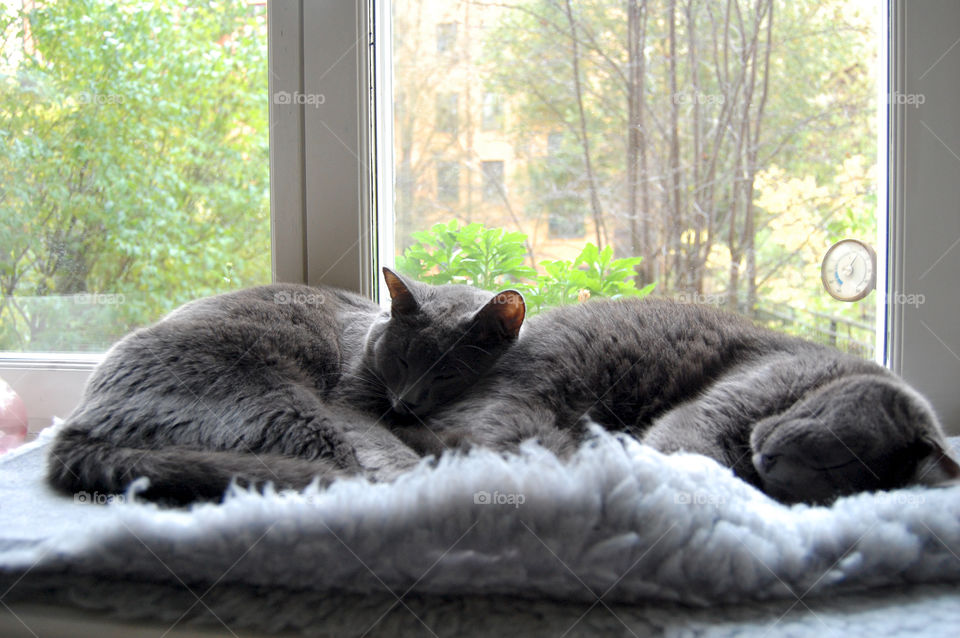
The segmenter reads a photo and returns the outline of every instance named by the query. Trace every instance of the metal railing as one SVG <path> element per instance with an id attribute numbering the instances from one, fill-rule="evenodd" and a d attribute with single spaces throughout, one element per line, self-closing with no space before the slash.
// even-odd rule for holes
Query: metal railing
<path id="1" fill-rule="evenodd" d="M 875 342 L 875 326 L 867 321 L 854 320 L 844 317 L 808 310 L 797 309 L 787 305 L 764 304 L 757 307 L 754 318 L 767 327 L 801 336 L 816 342 L 832 346 L 842 351 L 868 359 L 874 358 Z"/>

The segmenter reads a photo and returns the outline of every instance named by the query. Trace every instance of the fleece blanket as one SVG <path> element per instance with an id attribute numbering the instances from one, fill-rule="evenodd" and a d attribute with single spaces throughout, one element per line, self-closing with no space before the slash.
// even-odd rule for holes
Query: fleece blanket
<path id="1" fill-rule="evenodd" d="M 609 623 L 618 633 L 654 630 L 702 635 L 763 634 L 773 626 L 827 634 L 830 618 L 838 632 L 848 631 L 851 618 L 877 636 L 924 630 L 931 635 L 952 635 L 960 621 L 960 488 L 916 488 L 847 497 L 828 507 L 784 506 L 766 497 L 711 460 L 697 455 L 663 455 L 630 439 L 600 432 L 567 463 L 531 444 L 511 459 L 482 451 L 423 464 L 390 484 L 371 484 L 360 479 L 343 480 L 326 489 L 260 494 L 236 489 L 224 503 L 177 511 L 93 493 L 69 499 L 51 493 L 42 482 L 43 456 L 53 432 L 47 431 L 35 442 L 0 459 L 0 600 L 5 606 L 23 600 L 72 604 L 108 610 L 125 616 L 178 622 L 201 621 L 265 629 L 331 630 L 330 634 L 439 635 L 437 627 L 453 626 L 452 636 L 480 630 L 512 633 L 525 622 L 551 625 L 570 636 Z"/>

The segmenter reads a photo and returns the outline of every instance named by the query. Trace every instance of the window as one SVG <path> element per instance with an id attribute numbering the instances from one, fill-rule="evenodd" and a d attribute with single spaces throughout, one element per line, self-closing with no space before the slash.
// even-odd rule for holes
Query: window
<path id="1" fill-rule="evenodd" d="M 503 129 L 504 123 L 504 117 L 503 104 L 501 95 L 496 93 L 486 92 L 483 97 L 481 125 L 483 131 L 499 131 Z"/>
<path id="2" fill-rule="evenodd" d="M 459 99 L 457 93 L 438 93 L 436 99 L 436 114 L 435 123 L 436 131 L 442 133 L 454 136 L 458 135 L 458 103 Z"/>
<path id="3" fill-rule="evenodd" d="M 574 259 L 585 241 L 614 247 L 619 255 L 640 255 L 639 281 L 658 283 L 655 293 L 737 309 L 770 326 L 837 345 L 856 354 L 886 361 L 929 394 L 944 414 L 960 417 L 960 396 L 951 387 L 960 351 L 960 324 L 950 318 L 958 312 L 950 281 L 960 275 L 960 220 L 949 202 L 960 199 L 956 160 L 960 147 L 946 113 L 960 107 L 960 96 L 945 74 L 952 65 L 960 5 L 839 0 L 830 4 L 776 0 L 737 4 L 745 21 L 736 34 L 758 44 L 726 71 L 724 87 L 716 82 L 714 45 L 726 46 L 713 3 L 696 1 L 671 12 L 669 3 L 627 3 L 648 13 L 588 1 L 569 17 L 558 3 L 530 1 L 518 8 L 500 3 L 476 4 L 451 1 L 430 3 L 438 20 L 459 22 L 462 54 L 444 77 L 465 99 L 456 147 L 468 165 L 494 152 L 510 162 L 503 212 L 477 209 L 469 194 L 451 211 L 440 213 L 415 175 L 410 198 L 397 197 L 393 214 L 394 242 L 381 241 L 401 253 L 411 240 L 409 232 L 452 220 L 504 226 L 528 236 L 530 266 L 544 259 Z M 818 284 L 818 262 L 831 242 L 848 236 L 874 244 L 880 258 L 879 290 L 858 303 L 840 303 L 826 296 Z M 390 23 L 404 35 L 405 51 L 395 50 L 397 71 L 390 81 L 398 90 L 423 84 L 434 63 L 427 58 L 406 55 L 418 33 L 410 17 L 427 15 L 422 0 L 395 2 Z M 511 132 L 474 137 L 475 94 L 498 93 L 511 102 Z M 394 148 L 423 124 L 395 121 Z M 728 132 L 750 131 L 741 147 Z M 926 305 L 908 305 L 924 292 Z M 728 92 L 751 83 L 750 91 Z M 676 90 L 664 91 L 676 77 Z"/>
<path id="4" fill-rule="evenodd" d="M 481 157 L 502 157 L 512 168 L 504 178 L 509 197 L 495 222 L 541 238 L 533 248 L 535 259 L 571 258 L 570 249 L 548 238 L 550 210 L 543 202 L 556 195 L 549 181 L 534 199 L 527 163 L 548 155 L 548 147 L 577 149 L 577 129 L 544 120 L 536 135 L 475 140 L 497 150 L 466 144 L 477 114 L 462 118 L 458 139 L 436 134 L 432 113 L 436 92 L 452 85 L 464 96 L 463 114 L 478 112 L 477 96 L 496 89 L 478 78 L 468 95 L 461 90 L 468 78 L 438 72 L 451 62 L 436 60 L 433 27 L 408 28 L 420 0 L 376 3 L 377 40 L 368 39 L 369 3 L 273 3 L 268 27 L 271 51 L 270 90 L 336 96 L 336 109 L 270 102 L 272 264 L 275 277 L 286 281 L 326 282 L 372 294 L 377 282 L 376 261 L 387 263 L 410 242 L 410 232 L 453 217 L 467 223 L 481 213 L 471 195 L 469 171 L 464 174 L 463 196 L 458 207 L 437 206 L 434 157 L 439 150 L 474 167 Z M 952 48 L 960 6 L 890 1 L 891 14 L 875 24 L 892 24 L 889 53 L 891 86 L 886 87 L 887 67 L 871 80 L 879 85 L 869 107 L 888 117 L 878 130 L 881 165 L 876 199 L 880 236 L 891 240 L 886 252 L 875 241 L 888 287 L 878 286 L 875 316 L 885 319 L 876 356 L 883 357 L 931 398 L 947 424 L 960 422 L 960 397 L 953 388 L 960 345 L 953 288 L 960 271 L 960 250 L 951 247 L 960 231 L 952 202 L 960 200 L 960 185 L 951 151 L 960 153 L 949 118 L 960 106 L 960 98 L 948 76 L 959 48 Z M 90 364 L 61 357 L 55 363 L 0 363 L 0 371 L 31 407 L 31 426 L 47 426 L 50 414 L 64 415 L 74 404 Z M 811 134 L 830 141 L 846 141 L 838 122 L 855 113 L 836 101 L 810 121 L 793 116 L 797 134 L 784 147 L 791 156 L 803 152 L 804 138 Z M 499 34 L 508 10 L 486 12 L 468 24 L 461 20 L 466 4 L 450 3 L 451 14 L 442 21 L 459 21 L 462 52 L 475 57 L 477 42 Z M 671 191 L 664 188 L 670 173 L 647 156 L 646 180 L 638 179 L 638 221 L 658 222 L 655 211 Z M 844 87 L 862 76 L 829 73 L 811 81 L 801 103 L 809 106 L 831 98 L 827 79 Z M 816 24 L 826 18 L 816 4 L 774 1 L 775 30 L 802 11 Z M 859 12 L 878 42 L 887 43 L 872 26 L 875 9 L 889 4 L 849 1 L 836 13 L 845 20 Z M 702 92 L 677 91 L 678 115 L 717 106 Z M 407 92 L 408 125 L 390 117 L 393 88 Z M 577 204 L 587 223 L 582 241 L 596 241 L 590 198 Z M 861 28 L 856 38 L 822 50 L 822 62 L 835 61 L 854 41 L 863 44 Z M 606 158 L 624 154 L 632 126 L 618 132 L 619 148 L 594 148 Z M 668 122 L 674 99 L 667 95 L 666 111 L 651 103 L 643 119 L 652 128 L 653 111 Z M 793 65 L 792 84 L 798 84 L 806 66 L 773 54 L 775 64 Z M 431 72 L 427 91 L 409 91 L 423 75 L 409 75 L 409 69 Z M 599 189 L 601 212 L 618 187 L 612 180 Z M 375 78 L 377 94 L 376 136 L 367 97 Z M 583 78 L 602 62 L 583 51 Z M 641 197 L 645 180 L 659 199 L 646 208 Z M 850 73 L 872 68 L 865 48 Z M 900 97 L 925 95 L 926 105 L 908 105 Z M 542 76 L 563 68 L 544 57 Z M 918 307 L 899 302 L 923 294 L 927 303 Z M 646 33 L 665 17 L 649 14 Z M 589 188 L 576 181 L 569 184 L 579 194 L 589 194 Z M 681 149 L 692 147 L 693 137 L 680 137 Z M 416 130 L 415 139 L 400 153 L 404 139 Z M 379 243 L 372 223 L 379 212 Z M 889 220 L 885 186 L 890 180 Z M 723 241 L 711 249 L 722 257 Z M 678 53 L 688 54 L 678 37 Z M 621 105 L 615 100 L 593 106 Z M 578 169 L 572 156 L 566 167 Z M 300 33 L 324 35 L 302 39 Z M 830 143 L 818 147 L 829 155 Z M 635 144 L 653 143 L 640 137 Z M 383 160 L 394 155 L 396 165 Z M 396 76 L 384 71 L 396 67 Z"/>
<path id="5" fill-rule="evenodd" d="M 877 245 L 877 62 L 880 52 L 879 3 L 856 0 L 835 0 L 836 11 L 825 11 L 816 4 L 763 0 L 743 10 L 744 21 L 737 31 L 718 29 L 714 5 L 699 0 L 680 12 L 669 3 L 647 5 L 647 13 L 631 14 L 627 6 L 590 1 L 569 15 L 561 3 L 533 0 L 522 5 L 408 0 L 394 6 L 394 29 L 403 32 L 404 50 L 397 50 L 393 90 L 409 92 L 434 81 L 439 62 L 421 54 L 414 65 L 405 61 L 420 34 L 439 33 L 456 21 L 461 56 L 445 62 L 444 91 L 438 93 L 434 131 L 424 116 L 408 113 L 394 120 L 396 146 L 403 138 L 423 148 L 403 152 L 458 154 L 464 166 L 481 166 L 481 203 L 492 203 L 496 183 L 501 206 L 478 209 L 468 184 L 453 210 L 430 205 L 431 189 L 412 186 L 413 198 L 397 199 L 395 228 L 403 233 L 454 220 L 522 232 L 527 236 L 528 265 L 536 267 L 544 260 L 576 260 L 588 243 L 623 257 L 642 257 L 635 280 L 637 288 L 655 283 L 655 294 L 725 307 L 748 315 L 767 326 L 822 341 L 867 358 L 875 357 L 877 311 L 874 297 L 855 303 L 838 302 L 824 293 L 816 269 L 830 244 L 850 236 Z M 739 37 L 755 43 L 742 57 L 713 56 L 711 51 L 740 50 Z M 511 164 L 510 175 L 496 174 L 483 158 L 495 156 Z M 511 128 L 503 127 L 504 102 L 511 103 Z M 410 235 L 394 237 L 399 250 L 410 244 Z M 414 15 L 429 22 L 418 29 Z"/>
<path id="6" fill-rule="evenodd" d="M 454 161 L 436 160 L 437 199 L 441 202 L 448 203 L 455 203 L 459 201 L 460 176 L 460 167 L 458 163 Z"/>
<path id="7" fill-rule="evenodd" d="M 436 52 L 442 54 L 452 52 L 455 48 L 457 36 L 457 23 L 441 23 L 437 25 Z"/>
<path id="8" fill-rule="evenodd" d="M 503 161 L 498 160 L 494 161 L 482 161 L 483 188 L 483 201 L 497 203 L 506 195 L 504 185 L 504 165 Z"/>

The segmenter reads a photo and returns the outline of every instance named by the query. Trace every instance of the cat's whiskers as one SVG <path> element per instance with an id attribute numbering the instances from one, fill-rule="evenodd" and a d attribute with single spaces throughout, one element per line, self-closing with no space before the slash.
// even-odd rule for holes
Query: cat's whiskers
<path id="1" fill-rule="evenodd" d="M 468 349 L 473 349 L 478 350 L 484 354 L 488 356 L 494 356 L 490 352 L 483 348 L 479 346 L 471 344 L 464 344 L 461 348 Z"/>
<path id="2" fill-rule="evenodd" d="M 342 376 L 344 380 L 351 379 L 359 382 L 359 385 L 364 385 L 371 388 L 385 388 L 386 386 L 385 382 L 375 374 L 372 370 L 368 370 L 372 376 L 368 376 L 357 372 L 350 372 L 344 371 Z"/>
<path id="3" fill-rule="evenodd" d="M 456 366 L 462 366 L 474 374 L 478 373 L 470 364 L 466 362 L 466 360 L 459 358 L 451 359 L 450 363 Z"/>

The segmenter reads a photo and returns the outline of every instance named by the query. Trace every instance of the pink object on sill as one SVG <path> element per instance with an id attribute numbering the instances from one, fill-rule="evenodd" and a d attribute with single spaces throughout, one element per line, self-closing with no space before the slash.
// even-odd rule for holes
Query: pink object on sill
<path id="1" fill-rule="evenodd" d="M 26 437 L 28 420 L 26 407 L 21 399 L 14 391 L 11 386 L 0 378 L 0 454 L 16 447 L 23 443 Z"/>

